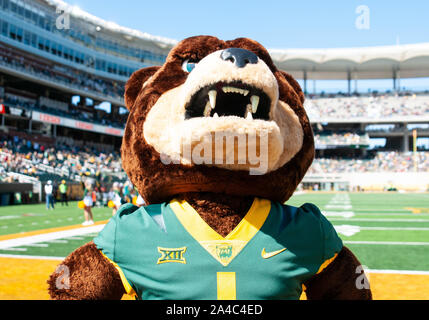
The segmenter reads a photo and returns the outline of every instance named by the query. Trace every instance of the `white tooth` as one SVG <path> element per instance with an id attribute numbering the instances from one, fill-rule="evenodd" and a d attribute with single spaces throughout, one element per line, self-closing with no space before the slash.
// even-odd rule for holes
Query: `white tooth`
<path id="1" fill-rule="evenodd" d="M 251 112 L 247 112 L 246 119 L 249 120 L 253 120 L 252 113 Z"/>
<path id="2" fill-rule="evenodd" d="M 252 106 L 252 113 L 255 113 L 257 110 L 259 102 L 259 96 L 253 95 L 253 97 L 252 95 L 250 99 Z"/>
<path id="3" fill-rule="evenodd" d="M 246 95 L 250 92 L 247 90 L 243 90 L 243 91 L 244 96 L 248 96 Z"/>
<path id="4" fill-rule="evenodd" d="M 218 118 L 219 117 L 217 113 L 216 112 L 213 116 L 213 118 Z"/>
<path id="5" fill-rule="evenodd" d="M 204 111 L 204 117 L 209 117 L 210 115 L 211 110 L 211 106 L 209 101 L 207 101 Z"/>
<path id="6" fill-rule="evenodd" d="M 213 109 L 215 108 L 216 102 L 217 91 L 215 90 L 210 90 L 208 93 L 209 98 L 211 107 Z"/>

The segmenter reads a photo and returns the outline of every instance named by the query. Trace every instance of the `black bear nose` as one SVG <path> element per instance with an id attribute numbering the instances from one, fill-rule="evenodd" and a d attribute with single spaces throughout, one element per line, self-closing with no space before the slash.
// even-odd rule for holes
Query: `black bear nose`
<path id="1" fill-rule="evenodd" d="M 229 48 L 224 50 L 223 50 L 221 54 L 221 59 L 225 61 L 229 61 L 235 64 L 237 67 L 242 68 L 246 66 L 248 64 L 256 64 L 258 61 L 258 56 L 254 53 L 248 50 L 239 48 Z"/>

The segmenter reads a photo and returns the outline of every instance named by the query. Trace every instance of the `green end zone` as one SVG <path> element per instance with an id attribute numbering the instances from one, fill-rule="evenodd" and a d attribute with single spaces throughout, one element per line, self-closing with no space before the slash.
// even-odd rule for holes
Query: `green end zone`
<path id="1" fill-rule="evenodd" d="M 306 202 L 315 203 L 333 224 L 346 246 L 352 250 L 363 265 L 371 269 L 429 271 L 429 213 L 425 212 L 429 205 L 429 193 L 301 193 L 293 196 L 286 204 L 300 206 Z M 76 202 L 66 207 L 57 206 L 55 210 L 47 211 L 44 204 L 0 207 L 0 236 L 57 227 L 63 227 L 82 224 L 83 218 L 83 211 L 77 208 Z M 0 255 L 15 255 L 57 257 L 64 257 L 80 246 L 92 240 L 98 234 L 89 227 L 82 227 L 83 231 L 74 231 L 70 233 L 54 234 L 53 239 L 48 238 L 37 239 L 42 241 L 15 245 L 7 248 L 1 247 L 4 242 L 0 241 Z M 93 208 L 94 220 L 101 221 L 108 220 L 111 216 L 111 208 Z M 411 208 L 421 208 L 419 213 Z"/>

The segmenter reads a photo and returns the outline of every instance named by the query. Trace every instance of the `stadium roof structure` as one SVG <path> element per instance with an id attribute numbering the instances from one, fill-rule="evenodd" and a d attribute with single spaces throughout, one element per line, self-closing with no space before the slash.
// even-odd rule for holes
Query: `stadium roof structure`
<path id="1" fill-rule="evenodd" d="M 307 49 L 268 49 L 273 61 L 277 67 L 292 74 L 296 79 L 303 79 L 305 88 L 307 80 L 348 80 L 350 89 L 350 81 L 362 79 L 393 79 L 393 86 L 395 90 L 400 78 L 406 78 L 429 77 L 429 43 L 411 44 L 384 46 L 345 48 Z M 124 27 L 112 22 L 101 19 L 88 13 L 76 6 L 72 6 L 61 0 L 42 0 L 50 5 L 68 12 L 73 16 L 100 27 L 105 31 L 121 36 L 130 41 L 137 39 L 156 46 L 167 54 L 174 45 L 178 43 L 177 40 L 156 36 L 129 28 Z"/>
<path id="2" fill-rule="evenodd" d="M 277 67 L 290 73 L 298 79 L 314 79 L 318 80 L 343 79 L 349 80 L 360 79 L 389 79 L 406 78 L 429 77 L 429 43 L 420 43 L 418 44 L 411 44 L 384 46 L 345 48 L 313 49 L 271 49 L 269 51 Z"/>
<path id="3" fill-rule="evenodd" d="M 104 20 L 89 13 L 81 9 L 77 6 L 73 6 L 61 0 L 42 0 L 49 5 L 68 13 L 72 16 L 76 18 L 80 19 L 99 27 L 105 31 L 109 31 L 115 34 L 122 35 L 125 39 L 130 40 L 134 38 L 155 44 L 160 48 L 166 50 L 167 53 L 177 42 L 177 40 L 167 38 L 153 35 L 133 29 L 121 26 L 114 22 Z"/>

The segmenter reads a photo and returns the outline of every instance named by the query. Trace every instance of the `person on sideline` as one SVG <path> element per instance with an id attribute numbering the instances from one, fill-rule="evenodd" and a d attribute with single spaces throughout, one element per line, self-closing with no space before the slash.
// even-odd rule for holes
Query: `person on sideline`
<path id="1" fill-rule="evenodd" d="M 65 180 L 62 180 L 61 184 L 59 185 L 60 199 L 62 205 L 63 207 L 65 202 L 66 206 L 68 206 L 67 192 L 68 188 L 68 187 Z"/>
<path id="2" fill-rule="evenodd" d="M 85 226 L 94 224 L 92 210 L 93 203 L 92 194 L 93 188 L 92 183 L 90 180 L 86 180 L 84 184 L 84 190 L 83 201 L 85 206 L 84 207 L 84 215 L 85 221 L 81 224 Z"/>
<path id="3" fill-rule="evenodd" d="M 44 188 L 45 189 L 46 205 L 46 206 L 48 210 L 49 210 L 51 206 L 53 211 L 54 209 L 54 201 L 53 188 L 52 181 L 48 179 L 47 183 Z"/>
<path id="4" fill-rule="evenodd" d="M 122 199 L 120 191 L 121 189 L 120 185 L 118 182 L 114 182 L 112 188 L 112 198 L 111 200 L 113 201 L 114 205 L 112 209 L 112 216 L 114 216 L 121 205 L 122 203 Z"/>

